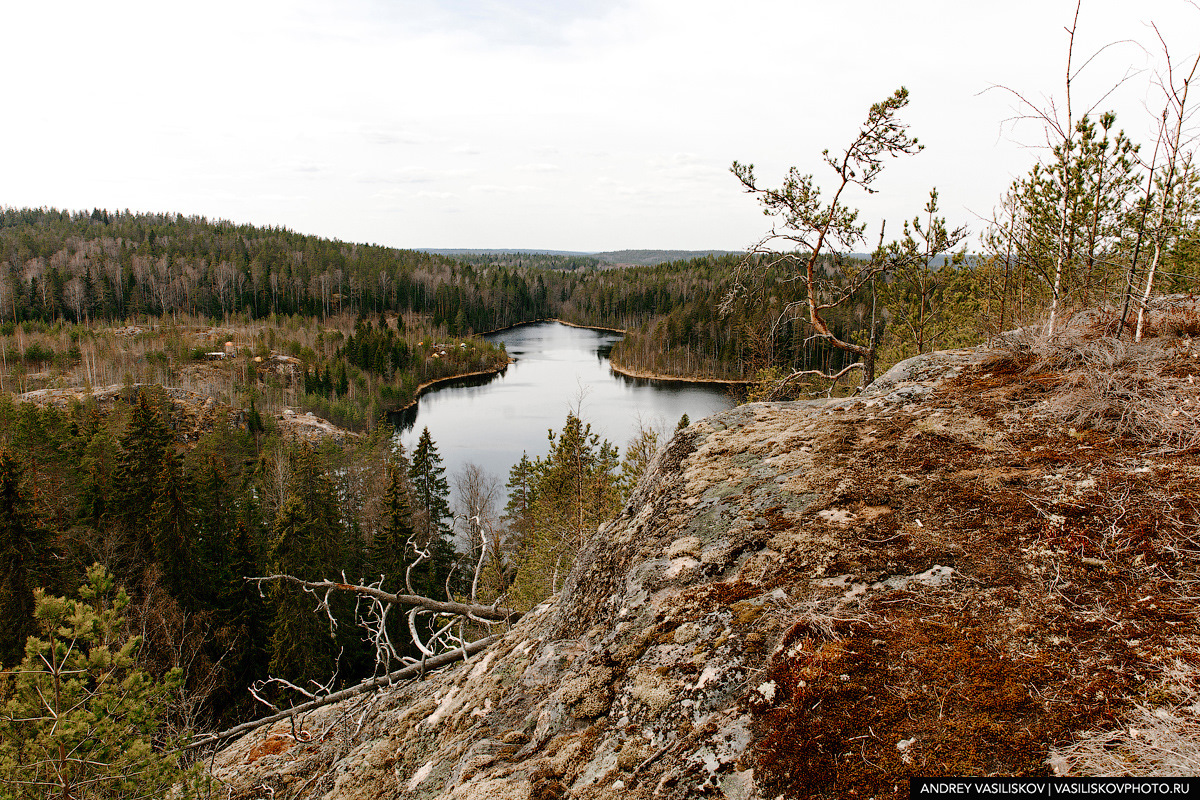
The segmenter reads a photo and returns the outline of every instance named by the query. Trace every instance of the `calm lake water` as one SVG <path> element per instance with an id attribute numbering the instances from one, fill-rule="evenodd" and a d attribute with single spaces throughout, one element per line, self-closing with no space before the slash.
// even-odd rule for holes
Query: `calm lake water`
<path id="1" fill-rule="evenodd" d="M 622 335 L 547 322 L 521 326 L 486 337 L 504 344 L 515 361 L 501 375 L 462 379 L 422 395 L 417 405 L 397 419 L 398 436 L 410 455 L 424 427 L 428 427 L 442 459 L 453 491 L 454 475 L 470 462 L 497 476 L 502 498 L 510 469 L 525 451 L 531 458 L 548 453 L 547 430 L 561 431 L 569 411 L 578 408 L 594 432 L 618 446 L 623 455 L 641 420 L 662 430 L 669 436 L 684 412 L 694 421 L 733 405 L 724 389 L 708 385 L 627 378 L 612 371 L 607 355 Z"/>

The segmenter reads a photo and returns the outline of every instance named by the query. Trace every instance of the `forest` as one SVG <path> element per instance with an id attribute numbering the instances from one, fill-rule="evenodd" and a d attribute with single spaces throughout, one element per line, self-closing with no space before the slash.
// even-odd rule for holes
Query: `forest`
<path id="1" fill-rule="evenodd" d="M 470 467 L 455 479 L 458 499 L 452 508 L 446 471 L 428 429 L 408 454 L 383 431 L 346 443 L 311 444 L 281 435 L 270 420 L 239 426 L 222 421 L 189 446 L 180 446 L 173 429 L 178 414 L 159 387 L 135 388 L 106 410 L 85 402 L 64 410 L 0 398 L 0 599 L 7 622 L 0 637 L 0 663 L 7 669 L 0 687 L 0 774 L 6 789 L 34 780 L 20 796 L 37 796 L 66 770 L 80 780 L 101 760 L 112 773 L 180 775 L 163 764 L 196 737 L 322 693 L 327 694 L 435 656 L 449 644 L 477 639 L 498 621 L 526 611 L 560 587 L 580 546 L 626 499 L 655 450 L 655 433 L 646 430 L 624 456 L 573 414 L 553 436 L 549 454 L 513 465 L 507 507 L 501 514 L 498 485 Z M 271 576 L 327 580 L 435 601 L 409 615 L 382 616 L 353 595 L 306 591 Z M 102 705 L 114 728 L 99 734 L 87 720 Z M 68 695 L 46 706 L 47 689 L 66 676 Z M 145 752 L 125 752 L 132 731 L 151 746 Z M 87 750 L 87 763 L 57 754 L 59 746 Z M 474 608 L 469 619 L 446 614 L 445 608 Z M 50 717 L 72 722 L 46 727 Z"/>
<path id="2" fill-rule="evenodd" d="M 310 398 L 306 407 L 361 429 L 375 420 L 381 410 L 410 402 L 415 386 L 440 376 L 427 351 L 410 376 L 399 358 L 367 367 L 338 353 L 343 341 L 368 321 L 378 330 L 392 329 L 411 354 L 425 341 L 454 339 L 543 318 L 628 330 L 631 336 L 614 351 L 614 362 L 631 370 L 719 380 L 746 380 L 769 366 L 840 368 L 842 354 L 804 336 L 804 320 L 784 313 L 802 294 L 785 270 L 764 264 L 757 281 L 722 309 L 735 287 L 744 256 L 710 256 L 649 266 L 611 267 L 553 256 L 531 258 L 521 254 L 477 256 L 471 264 L 427 253 L 337 242 L 289 232 L 179 216 L 104 211 L 70 212 L 47 209 L 0 210 L 0 338 L 6 376 L 23 391 L 47 386 L 58 372 L 95 385 L 119 383 L 128 371 L 136 382 L 178 381 L 189 357 L 203 358 L 187 331 L 225 327 L 262 356 L 274 351 L 303 359 L 309 371 L 347 373 L 348 392 L 324 391 Z M 873 298 L 864 289 L 833 316 L 833 324 L 849 337 L 866 336 Z M 165 334 L 143 337 L 140 353 L 108 370 L 112 328 L 128 324 Z M 824 272 L 834 284 L 856 259 L 822 256 Z M 272 411 L 286 399 L 278 391 L 264 399 Z M 472 369 L 495 367 L 494 354 L 486 354 Z M 240 390 L 272 394 L 246 380 Z M 356 400 L 338 412 L 331 404 L 338 399 Z M 306 405 L 301 397 L 287 396 L 288 403 Z M 93 361 L 101 374 L 86 374 Z"/>

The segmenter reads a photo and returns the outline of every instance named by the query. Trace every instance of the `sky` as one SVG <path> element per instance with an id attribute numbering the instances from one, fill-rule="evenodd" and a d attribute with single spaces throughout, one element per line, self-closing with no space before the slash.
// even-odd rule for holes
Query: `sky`
<path id="1" fill-rule="evenodd" d="M 734 160 L 753 163 L 763 185 L 777 185 L 791 165 L 830 188 L 832 174 L 820 154 L 849 144 L 870 107 L 904 85 L 911 102 L 900 114 L 925 151 L 887 163 L 874 195 L 850 194 L 874 240 L 882 219 L 893 233 L 918 212 L 935 185 L 945 217 L 978 233 L 1007 186 L 1041 156 L 1045 132 L 1019 98 L 1063 111 L 1068 27 L 1075 10 L 1074 0 L 943 1 L 669 0 L 209 0 L 203 3 L 131 0 L 6 3 L 0 57 L 0 205 L 169 212 L 286 228 L 330 238 L 412 248 L 509 248 L 599 251 L 622 249 L 747 249 L 769 229 L 769 221 L 728 170 Z M 1072 84 L 1073 112 L 1112 109 L 1134 141 L 1148 142 L 1162 102 L 1151 79 L 1162 51 L 1149 21 L 1156 21 L 1178 65 L 1200 44 L 1200 9 L 1186 0 L 1084 0 L 1077 28 L 1075 66 L 1097 53 Z"/>

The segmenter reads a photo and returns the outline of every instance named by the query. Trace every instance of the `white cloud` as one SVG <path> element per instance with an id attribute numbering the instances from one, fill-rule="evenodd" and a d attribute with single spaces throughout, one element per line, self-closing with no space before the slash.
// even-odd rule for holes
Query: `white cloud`
<path id="1" fill-rule="evenodd" d="M 470 186 L 469 191 L 480 194 L 501 195 L 525 194 L 539 191 L 538 187 L 529 185 L 497 184 L 479 184 Z"/>
<path id="2" fill-rule="evenodd" d="M 385 128 L 376 128 L 362 130 L 362 137 L 371 144 L 387 146 L 392 145 L 406 145 L 423 144 L 428 142 L 428 138 L 405 129 L 390 130 Z"/>

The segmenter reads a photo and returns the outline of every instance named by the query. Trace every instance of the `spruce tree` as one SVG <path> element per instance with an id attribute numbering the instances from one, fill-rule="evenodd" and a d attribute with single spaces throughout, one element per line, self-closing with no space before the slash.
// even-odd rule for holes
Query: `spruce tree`
<path id="1" fill-rule="evenodd" d="M 22 471 L 12 456 L 5 450 L 0 450 L 0 616 L 6 621 L 0 627 L 0 664 L 14 666 L 21 661 L 26 639 L 36 631 L 34 616 L 35 605 L 34 586 L 45 585 L 51 558 L 51 534 L 34 512 L 32 501 L 23 481 Z"/>
<path id="2" fill-rule="evenodd" d="M 449 488 L 441 458 L 426 426 L 420 437 L 412 458 L 410 472 L 415 504 L 419 513 L 417 528 L 424 543 L 449 532 L 447 520 L 450 516 L 449 501 Z"/>
<path id="3" fill-rule="evenodd" d="M 118 457 L 114 490 L 118 505 L 114 510 L 127 534 L 132 538 L 135 563 L 147 560 L 153 555 L 153 540 L 150 523 L 152 507 L 159 494 L 159 485 L 168 451 L 173 446 L 170 432 L 156 410 L 151 407 L 144 392 L 139 392 L 127 429 L 120 439 L 120 453 Z"/>
<path id="4" fill-rule="evenodd" d="M 339 577 L 344 555 L 343 548 L 344 532 L 334 487 L 317 454 L 309 449 L 303 449 L 293 457 L 294 469 L 288 495 L 280 507 L 272 527 L 269 567 L 270 572 L 314 580 Z M 298 588 L 286 583 L 272 584 L 270 596 L 274 620 L 272 633 L 270 670 L 272 674 L 294 680 L 326 680 L 334 671 L 339 646 L 354 645 L 346 640 L 344 632 L 335 644 L 325 612 L 316 610 L 316 601 Z M 330 600 L 331 610 L 342 621 L 349 623 L 351 614 L 347 599 L 339 596 Z M 338 629 L 349 631 L 355 626 L 347 623 Z"/>
<path id="5" fill-rule="evenodd" d="M 216 594 L 212 602 L 218 627 L 212 640 L 224 669 L 224 680 L 210 698 L 214 708 L 224 710 L 249 702 L 245 687 L 267 675 L 272 634 L 268 604 L 255 584 L 245 581 L 243 577 L 262 575 L 267 571 L 261 527 L 252 514 L 244 513 L 233 524 L 226 536 L 228 542 L 227 563 L 220 574 L 225 577 L 209 589 Z"/>
<path id="6" fill-rule="evenodd" d="M 450 529 L 449 488 L 441 458 L 426 426 L 420 437 L 412 458 L 410 473 L 415 511 L 414 524 L 418 546 L 427 550 L 429 556 L 412 571 L 413 590 L 419 594 L 441 600 L 446 593 L 445 584 L 453 567 L 455 552 L 449 539 Z"/>
<path id="7" fill-rule="evenodd" d="M 149 519 L 154 558 L 159 566 L 166 591 L 185 608 L 194 608 L 197 595 L 203 588 L 196 583 L 197 561 L 193 552 L 196 535 L 195 515 L 193 506 L 195 493 L 191 482 L 183 472 L 180 457 L 169 451 L 163 456 L 163 467 Z"/>
<path id="8" fill-rule="evenodd" d="M 269 595 L 273 618 L 269 670 L 273 675 L 295 681 L 311 679 L 322 680 L 333 671 L 335 653 L 327 619 L 316 612 L 313 598 L 288 583 L 271 584 Z M 272 572 L 304 578 L 323 578 L 317 553 L 321 536 L 318 524 L 309 513 L 301 499 L 292 493 L 282 504 L 273 524 L 269 567 Z"/>
<path id="9" fill-rule="evenodd" d="M 385 466 L 386 483 L 383 501 L 385 518 L 383 527 L 376 535 L 371 545 L 368 564 L 370 576 L 383 575 L 384 587 L 390 591 L 404 591 L 404 573 L 409 554 L 409 541 L 414 533 L 412 514 L 403 466 L 390 460 Z"/>
<path id="10" fill-rule="evenodd" d="M 398 593 L 407 593 L 406 578 L 407 566 L 415 556 L 410 544 L 414 536 L 406 473 L 403 462 L 389 461 L 385 464 L 386 482 L 383 503 L 384 523 L 375 535 L 369 549 L 367 567 L 368 580 L 375 580 L 382 576 L 382 589 Z M 414 653 L 403 609 L 392 608 L 388 617 L 388 636 L 392 646 L 402 653 Z M 419 564 L 415 583 L 421 584 L 421 589 L 428 589 L 429 576 L 434 571 Z"/>

